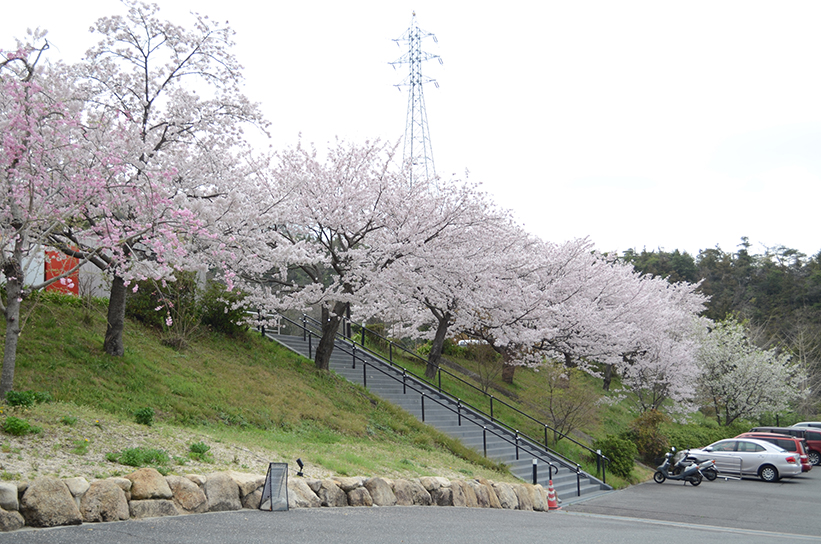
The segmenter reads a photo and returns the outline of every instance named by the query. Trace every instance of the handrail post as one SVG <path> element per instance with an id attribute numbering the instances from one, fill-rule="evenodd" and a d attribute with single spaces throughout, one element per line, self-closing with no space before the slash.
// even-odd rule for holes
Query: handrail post
<path id="1" fill-rule="evenodd" d="M 576 464 L 577 488 L 577 496 L 581 496 L 580 482 L 581 474 L 581 469 L 580 465 Z"/>
<path id="2" fill-rule="evenodd" d="M 545 449 L 548 449 L 548 427 L 545 423 L 544 425 L 544 437 Z"/>
<path id="3" fill-rule="evenodd" d="M 495 421 L 494 416 L 494 410 L 493 406 L 494 396 L 492 395 L 490 395 L 490 413 L 491 421 Z"/>
<path id="4" fill-rule="evenodd" d="M 308 344 L 308 348 L 309 358 L 313 360 L 312 343 L 312 336 L 314 336 L 310 333 L 308 333 L 308 338 L 307 336 Z"/>
<path id="5" fill-rule="evenodd" d="M 406 394 L 407 394 L 406 387 L 406 369 L 403 368 L 402 376 L 403 390 L 403 395 Z"/>
<path id="6" fill-rule="evenodd" d="M 306 336 L 307 332 L 307 316 L 303 312 L 302 317 L 302 321 L 303 341 L 307 340 Z"/>
<path id="7" fill-rule="evenodd" d="M 422 421 L 424 424 L 425 420 L 425 395 L 424 390 L 421 394 L 421 409 Z"/>
<path id="8" fill-rule="evenodd" d="M 393 362 L 393 342 L 390 342 L 389 345 L 389 360 L 392 364 Z"/>
<path id="9" fill-rule="evenodd" d="M 515 430 L 515 449 L 516 459 L 518 462 L 519 458 L 519 434 L 518 430 Z"/>
<path id="10" fill-rule="evenodd" d="M 352 345 L 352 369 L 356 369 L 356 345 L 354 342 Z"/>
<path id="11" fill-rule="evenodd" d="M 458 426 L 461 426 L 461 399 L 457 399 L 457 410 Z"/>
<path id="12" fill-rule="evenodd" d="M 366 327 L 364 322 L 362 323 L 361 338 L 361 345 L 364 349 L 365 345 L 365 335 L 367 331 Z"/>
<path id="13" fill-rule="evenodd" d="M 532 481 L 533 485 L 537 485 L 538 481 L 537 475 L 538 459 L 534 457 L 532 460 Z"/>
<path id="14" fill-rule="evenodd" d="M 487 457 L 487 427 L 483 425 L 483 447 L 484 457 Z"/>
<path id="15" fill-rule="evenodd" d="M 363 370 L 363 387 L 367 389 L 367 363 L 363 358 L 363 366 L 362 364 Z"/>
<path id="16" fill-rule="evenodd" d="M 441 369 L 437 369 L 438 379 L 438 387 L 440 393 L 442 390 L 442 386 Z"/>

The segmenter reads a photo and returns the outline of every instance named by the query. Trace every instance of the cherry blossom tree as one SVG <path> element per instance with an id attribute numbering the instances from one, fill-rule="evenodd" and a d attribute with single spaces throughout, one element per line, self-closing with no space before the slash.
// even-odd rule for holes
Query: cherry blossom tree
<path id="1" fill-rule="evenodd" d="M 234 258 L 228 265 L 245 291 L 249 292 L 249 303 L 263 309 L 277 309 L 317 307 L 321 309 L 322 333 L 316 353 L 316 368 L 327 370 L 338 326 L 350 304 L 356 302 L 367 280 L 388 262 L 401 257 L 403 244 L 386 244 L 385 233 L 409 218 L 406 210 L 421 187 L 410 183 L 394 160 L 395 147 L 378 141 L 360 145 L 339 141 L 322 157 L 316 149 L 300 145 L 277 153 L 271 168 L 260 172 L 256 179 L 252 197 L 246 200 L 241 217 L 226 218 L 224 231 Z"/>
<path id="2" fill-rule="evenodd" d="M 47 281 L 37 280 L 28 286 L 25 281 L 25 268 L 54 232 L 76 222 L 82 208 L 90 202 L 106 182 L 120 171 L 116 160 L 104 149 L 90 149 L 85 142 L 86 130 L 81 121 L 81 104 L 71 98 L 71 90 L 75 82 L 65 65 L 43 63 L 42 55 L 49 48 L 44 32 L 30 33 L 29 42 L 21 43 L 12 51 L 0 51 L 0 176 L 3 195 L 0 210 L 0 255 L 2 271 L 5 277 L 5 299 L 0 301 L 6 322 L 6 329 L 0 395 L 5 395 L 13 386 L 17 343 L 21 330 L 20 304 L 25 297 L 55 281 L 64 281 L 77 267 Z"/>
<path id="3" fill-rule="evenodd" d="M 498 267 L 500 255 L 514 245 L 510 241 L 519 235 L 507 212 L 497 209 L 487 194 L 483 193 L 474 185 L 452 180 L 437 183 L 434 192 L 415 202 L 413 210 L 417 217 L 431 224 L 437 224 L 436 236 L 418 240 L 414 245 L 405 244 L 405 253 L 402 259 L 390 263 L 368 285 L 370 314 L 396 323 L 394 334 L 399 336 L 430 337 L 432 342 L 425 374 L 432 379 L 438 370 L 445 339 L 455 331 L 459 331 L 467 326 L 483 285 L 479 279 Z"/>
<path id="4" fill-rule="evenodd" d="M 777 348 L 766 350 L 760 349 L 749 340 L 744 325 L 731 317 L 723 321 L 713 323 L 709 330 L 701 332 L 697 360 L 702 372 L 699 387 L 701 399 L 714 408 L 717 423 L 726 426 L 741 418 L 754 417 L 766 412 L 779 412 L 788 408 L 790 403 L 801 398 L 805 393 L 798 387 L 805 378 L 800 367 L 792 362 L 789 353 L 780 353 Z"/>
<path id="5" fill-rule="evenodd" d="M 95 227 L 93 236 L 80 237 L 72 227 L 55 233 L 53 243 L 67 253 L 88 259 L 112 277 L 107 328 L 104 345 L 107 354 L 122 355 L 124 346 L 122 338 L 127 288 L 133 279 L 173 279 L 174 269 L 186 265 L 190 242 L 205 235 L 208 219 L 200 216 L 226 179 L 243 177 L 238 156 L 248 151 L 243 126 L 266 126 L 258 108 L 240 92 L 242 68 L 231 52 L 233 30 L 197 14 L 190 30 L 159 19 L 157 5 L 125 0 L 127 15 L 100 18 L 92 30 L 101 36 L 101 42 L 89 51 L 80 73 L 84 85 L 77 88 L 87 102 L 87 125 L 95 131 L 94 140 L 116 148 L 125 170 L 96 204 L 84 210 L 84 220 Z"/>
<path id="6" fill-rule="evenodd" d="M 623 389 L 631 394 L 640 413 L 664 408 L 675 413 L 685 413 L 694 409 L 693 401 L 700 372 L 696 359 L 697 344 L 696 337 L 700 329 L 705 327 L 706 320 L 698 316 L 704 309 L 705 297 L 696 292 L 698 285 L 685 282 L 672 284 L 661 278 L 642 275 L 639 280 L 645 294 L 638 300 L 639 304 L 625 325 L 632 331 L 620 364 L 607 366 L 609 372 L 614 366 L 620 375 Z"/>

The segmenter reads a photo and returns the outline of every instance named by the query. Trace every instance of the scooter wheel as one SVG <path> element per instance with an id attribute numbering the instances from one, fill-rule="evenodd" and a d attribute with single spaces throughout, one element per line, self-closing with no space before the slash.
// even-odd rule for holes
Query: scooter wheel
<path id="1" fill-rule="evenodd" d="M 702 478 L 701 474 L 696 474 L 695 476 L 691 477 L 688 481 L 694 486 L 698 486 L 702 482 Z"/>
<path id="2" fill-rule="evenodd" d="M 717 477 L 717 471 L 713 469 L 708 469 L 703 471 L 703 474 L 705 478 L 709 481 L 714 481 Z"/>
<path id="3" fill-rule="evenodd" d="M 665 482 L 666 478 L 666 476 L 660 471 L 656 471 L 653 477 L 653 478 L 655 482 L 660 484 Z"/>

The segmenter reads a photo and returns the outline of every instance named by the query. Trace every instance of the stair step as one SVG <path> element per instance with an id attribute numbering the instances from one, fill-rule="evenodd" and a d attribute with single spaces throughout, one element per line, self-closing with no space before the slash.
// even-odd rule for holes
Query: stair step
<path id="1" fill-rule="evenodd" d="M 542 459 L 551 457 L 538 446 L 521 441 L 518 461 L 516 457 L 515 436 L 512 432 L 493 423 L 463 407 L 459 410 L 455 401 L 437 392 L 433 385 L 406 374 L 386 362 L 381 361 L 363 351 L 357 346 L 355 367 L 350 344 L 338 342 L 329 364 L 330 369 L 349 381 L 360 385 L 364 383 L 371 392 L 386 401 L 397 405 L 421 420 L 424 397 L 424 422 L 481 453 L 486 449 L 488 457 L 507 465 L 511 473 L 528 482 L 532 481 L 532 459 L 537 453 Z M 562 466 L 558 473 L 553 473 L 553 486 L 557 493 L 561 493 L 566 501 L 578 496 L 578 490 L 583 496 L 608 489 L 599 482 L 583 473 L 578 483 L 575 472 L 564 466 L 562 462 L 555 463 Z M 309 343 L 296 336 L 265 335 L 304 356 L 308 356 Z M 548 484 L 549 474 L 545 461 L 540 461 L 537 467 L 538 480 L 545 488 Z M 314 339 L 311 344 L 311 352 L 315 353 L 318 341 Z M 461 412 L 461 426 L 457 410 Z"/>

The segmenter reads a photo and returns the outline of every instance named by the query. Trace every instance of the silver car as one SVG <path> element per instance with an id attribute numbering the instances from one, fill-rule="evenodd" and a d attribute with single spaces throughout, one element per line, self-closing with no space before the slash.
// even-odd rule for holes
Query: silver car
<path id="1" fill-rule="evenodd" d="M 813 421 L 809 421 L 807 422 L 800 422 L 793 425 L 791 426 L 796 427 L 806 427 L 821 428 L 821 422 Z"/>
<path id="2" fill-rule="evenodd" d="M 790 477 L 800 475 L 802 471 L 800 459 L 797 455 L 769 442 L 757 439 L 737 438 L 732 438 L 719 441 L 700 449 L 692 449 L 690 455 L 703 459 L 714 459 L 719 474 L 726 473 L 742 476 L 757 476 L 766 481 L 771 482 L 776 481 L 783 477 Z"/>

